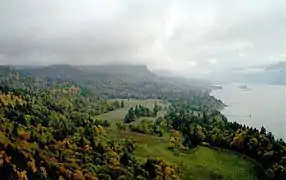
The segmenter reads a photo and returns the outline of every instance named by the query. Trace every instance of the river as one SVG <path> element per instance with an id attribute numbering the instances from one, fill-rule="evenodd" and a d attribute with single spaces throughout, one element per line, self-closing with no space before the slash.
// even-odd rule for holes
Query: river
<path id="1" fill-rule="evenodd" d="M 222 100 L 227 106 L 221 112 L 227 117 L 229 121 L 233 121 L 260 129 L 262 125 L 276 137 L 274 138 L 282 138 L 286 141 L 286 107 L 285 86 L 259 85 L 247 84 L 247 87 L 242 87 L 238 84 L 224 84 L 226 85 L 221 85 L 223 89 L 217 90 L 212 91 L 212 95 L 218 99 Z"/>

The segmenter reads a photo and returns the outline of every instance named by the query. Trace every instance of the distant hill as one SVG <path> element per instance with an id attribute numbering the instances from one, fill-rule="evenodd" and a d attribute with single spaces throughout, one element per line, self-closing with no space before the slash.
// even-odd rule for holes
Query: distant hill
<path id="1" fill-rule="evenodd" d="M 87 82 L 86 76 L 87 77 L 85 73 L 80 70 L 79 69 L 69 65 L 50 65 L 52 66 L 38 67 L 29 67 L 21 66 L 23 67 L 18 67 L 18 69 L 30 74 L 51 79 L 57 79 L 71 81 L 85 83 Z"/>
<path id="2" fill-rule="evenodd" d="M 202 88 L 210 87 L 210 81 L 209 83 L 206 79 L 192 78 L 187 78 L 180 76 L 177 75 L 168 70 L 164 69 L 160 70 L 153 70 L 152 72 L 158 76 L 161 77 L 161 81 L 163 79 L 170 81 L 176 82 L 181 84 L 184 85 L 190 85 L 194 87 L 204 87 Z"/>
<path id="3" fill-rule="evenodd" d="M 201 83 L 206 83 L 202 80 L 194 79 L 188 79 L 181 77 L 173 75 L 170 71 L 164 70 L 165 76 L 163 75 L 163 71 L 160 71 L 162 75 L 156 71 L 152 72 L 144 65 L 90 65 L 80 65 L 76 66 L 70 65 L 53 65 L 49 66 L 40 67 L 20 66 L 15 67 L 29 74 L 48 78 L 74 81 L 81 84 L 93 81 L 102 80 L 107 80 L 114 79 L 131 82 L 147 80 L 157 82 L 159 81 L 163 83 L 173 83 L 186 84 L 194 86 Z M 166 72 L 167 73 L 171 76 L 167 76 Z"/>
<path id="4" fill-rule="evenodd" d="M 210 74 L 208 78 L 214 81 L 215 82 L 224 82 L 222 83 L 229 82 L 250 83 L 270 84 L 277 85 L 286 85 L 286 62 L 280 62 L 278 63 L 256 67 L 252 67 L 240 69 L 237 69 L 226 72 L 218 72 Z"/>
<path id="5" fill-rule="evenodd" d="M 171 97 L 173 93 L 182 92 L 187 92 L 193 89 L 207 89 L 209 85 L 203 81 L 193 79 L 193 80 L 177 77 L 165 77 L 159 76 L 153 73 L 145 65 L 93 65 L 89 66 L 85 65 L 78 66 L 68 65 L 54 65 L 50 66 L 33 68 L 27 67 L 20 67 L 21 71 L 29 74 L 52 79 L 56 79 L 70 81 L 83 86 L 97 89 L 97 93 L 107 94 L 118 97 L 127 97 L 125 96 L 131 97 L 134 93 L 134 97 L 141 93 L 142 97 L 158 97 L 158 95 L 169 94 Z"/>
<path id="6" fill-rule="evenodd" d="M 272 64 L 270 65 L 265 68 L 266 71 L 272 70 L 279 71 L 285 71 L 286 69 L 286 62 L 278 62 L 280 63 Z"/>
<path id="7" fill-rule="evenodd" d="M 256 82 L 254 81 L 256 81 L 269 84 L 273 84 L 286 85 L 286 62 L 279 62 L 279 63 L 268 65 L 270 66 L 265 67 L 265 69 L 255 74 L 251 77 L 250 76 L 250 81 Z"/>
<path id="8" fill-rule="evenodd" d="M 100 74 L 119 75 L 125 76 L 132 75 L 138 77 L 152 77 L 156 74 L 154 74 L 144 65 L 96 65 L 91 66 L 85 65 L 87 66 L 75 66 L 75 68 L 79 69 L 87 73 L 94 74 Z"/>
<path id="9" fill-rule="evenodd" d="M 94 78 L 102 78 L 113 77 L 128 78 L 129 80 L 133 79 L 149 78 L 153 78 L 156 74 L 151 73 L 146 66 L 140 65 L 90 65 L 92 66 L 84 65 L 79 66 L 67 65 L 50 65 L 52 66 L 38 67 L 27 67 L 23 66 L 16 68 L 34 75 L 36 75 L 48 78 L 56 78 L 64 80 L 65 79 L 83 83 L 84 81 L 93 79 Z"/>

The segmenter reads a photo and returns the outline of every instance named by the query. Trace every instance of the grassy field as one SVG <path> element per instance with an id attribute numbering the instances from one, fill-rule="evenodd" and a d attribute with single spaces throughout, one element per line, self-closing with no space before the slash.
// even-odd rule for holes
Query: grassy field
<path id="1" fill-rule="evenodd" d="M 187 153 L 180 153 L 179 155 L 175 155 L 172 151 L 168 150 L 169 139 L 167 133 L 162 137 L 148 135 L 125 131 L 118 132 L 115 128 L 116 122 L 123 119 L 128 111 L 129 107 L 141 104 L 150 108 L 153 108 L 155 102 L 162 106 L 168 106 L 165 103 L 157 100 L 125 100 L 125 108 L 120 109 L 98 116 L 97 118 L 105 119 L 109 120 L 112 124 L 111 128 L 109 128 L 107 133 L 110 138 L 131 138 L 135 140 L 138 146 L 134 153 L 135 157 L 144 160 L 148 158 L 157 158 L 159 157 L 177 165 L 181 169 L 185 179 L 205 180 L 210 179 L 227 179 L 240 180 L 258 179 L 254 170 L 256 166 L 255 164 L 242 156 L 231 152 L 232 151 L 222 151 L 207 147 L 199 146 L 191 150 Z M 160 116 L 164 115 L 164 111 L 160 112 Z M 142 118 L 137 121 L 139 121 L 145 118 Z"/>
<path id="2" fill-rule="evenodd" d="M 117 109 L 113 111 L 99 115 L 94 118 L 96 118 L 104 120 L 106 119 L 107 120 L 111 123 L 111 127 L 114 128 L 116 123 L 119 121 L 122 121 L 127 113 L 130 107 L 134 107 L 137 105 L 142 105 L 149 108 L 149 109 L 153 109 L 156 102 L 159 106 L 163 107 L 162 108 L 162 111 L 158 112 L 158 117 L 161 116 L 163 116 L 165 112 L 164 113 L 164 108 L 170 104 L 161 100 L 151 99 L 144 100 L 130 99 L 124 99 L 123 102 L 124 100 L 125 107 L 123 108 Z M 140 118 L 139 121 L 144 119 L 148 119 L 151 120 L 156 118 Z M 120 102 L 122 99 L 114 99 L 116 100 L 111 100 L 109 101 L 113 101 L 117 100 Z"/>
<path id="3" fill-rule="evenodd" d="M 162 100 L 154 99 L 138 100 L 140 99 L 125 99 L 123 100 L 125 105 L 125 106 L 129 107 L 133 106 L 133 107 L 140 104 L 151 109 L 153 109 L 155 103 L 156 103 L 161 106 L 165 106 L 170 104 L 169 103 Z M 123 99 L 114 99 L 120 102 Z M 115 100 L 111 100 L 109 101 L 113 101 Z"/>
<path id="4" fill-rule="evenodd" d="M 118 132 L 117 134 L 113 134 L 113 137 L 126 138 L 131 138 L 135 140 L 138 146 L 134 153 L 137 158 L 144 160 L 148 158 L 157 158 L 159 157 L 177 165 L 181 169 L 183 169 L 184 179 L 194 179 L 198 180 L 213 179 L 231 179 L 235 180 L 239 179 L 244 180 L 254 179 L 258 179 L 254 170 L 256 165 L 243 157 L 234 153 L 230 151 L 222 151 L 203 146 L 199 146 L 191 150 L 187 153 L 180 153 L 179 155 L 175 155 L 172 151 L 168 150 L 168 138 L 162 138 L 154 136 L 147 135 L 130 132 Z"/>

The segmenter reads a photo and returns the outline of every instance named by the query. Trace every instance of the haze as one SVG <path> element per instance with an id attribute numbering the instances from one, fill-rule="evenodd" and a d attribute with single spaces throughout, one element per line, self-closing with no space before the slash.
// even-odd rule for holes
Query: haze
<path id="1" fill-rule="evenodd" d="M 0 40 L 0 64 L 97 64 L 116 63 L 145 64 L 152 69 L 168 69 L 183 75 L 202 74 L 221 69 L 237 68 L 280 61 L 286 58 L 286 38 L 286 0 L 244 0 L 240 1 L 222 0 L 213 1 L 209 0 L 194 1 L 162 0 L 157 1 L 111 0 L 98 1 L 92 0 L 86 1 L 64 0 L 36 1 L 28 0 L 0 1 L 0 23 L 1 27 Z"/>

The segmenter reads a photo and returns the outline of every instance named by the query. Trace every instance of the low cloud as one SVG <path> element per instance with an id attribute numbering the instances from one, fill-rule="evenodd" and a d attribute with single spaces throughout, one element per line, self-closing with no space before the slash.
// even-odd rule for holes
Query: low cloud
<path id="1" fill-rule="evenodd" d="M 145 64 L 154 69 L 169 69 L 182 74 L 198 73 L 218 69 L 225 69 L 279 61 L 284 60 L 286 52 L 286 22 L 286 2 L 282 0 L 244 0 L 235 2 L 227 0 L 212 1 L 208 0 L 196 1 L 181 1 L 169 0 L 147 1 L 117 0 L 94 1 L 90 0 L 83 1 L 67 0 L 62 1 L 52 0 L 48 1 L 14 0 L 14 1 L 0 1 L 0 22 L 1 26 L 0 41 L 0 63 L 5 64 L 64 64 L 88 64 L 121 63 Z"/>

